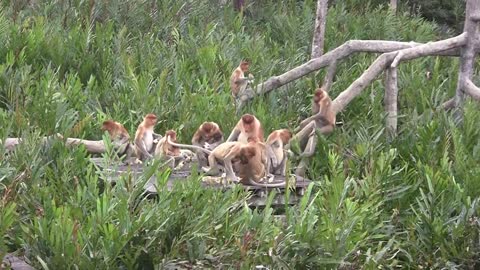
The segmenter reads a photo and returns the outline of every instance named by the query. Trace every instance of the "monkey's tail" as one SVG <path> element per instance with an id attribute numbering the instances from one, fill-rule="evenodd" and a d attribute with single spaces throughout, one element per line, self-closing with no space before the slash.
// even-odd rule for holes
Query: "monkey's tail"
<path id="1" fill-rule="evenodd" d="M 182 148 L 193 150 L 197 150 L 202 151 L 207 154 L 210 155 L 212 151 L 206 149 L 193 145 L 179 144 L 172 141 L 171 140 L 170 136 L 167 136 L 167 142 L 173 146 L 177 147 Z"/>
<path id="2" fill-rule="evenodd" d="M 249 178 L 247 182 L 250 185 L 260 187 L 286 187 L 286 181 L 283 181 L 279 183 L 260 183 L 256 182 Z"/>

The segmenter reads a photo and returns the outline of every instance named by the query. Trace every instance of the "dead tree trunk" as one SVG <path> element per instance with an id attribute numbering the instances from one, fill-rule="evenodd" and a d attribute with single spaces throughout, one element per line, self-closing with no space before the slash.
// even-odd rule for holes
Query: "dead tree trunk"
<path id="1" fill-rule="evenodd" d="M 65 142 L 66 146 L 78 145 L 83 144 L 88 152 L 92 154 L 98 154 L 103 153 L 106 151 L 106 147 L 103 141 L 102 140 L 98 141 L 86 140 L 75 138 L 67 138 Z M 7 138 L 5 141 L 4 146 L 7 151 L 8 152 L 13 151 L 18 144 L 22 143 L 22 138 Z M 43 143 L 46 143 L 49 138 L 52 138 L 50 137 L 43 137 L 42 140 Z M 63 139 L 61 135 L 59 135 L 55 136 L 59 139 Z M 0 141 L 1 145 L 2 141 Z"/>
<path id="2" fill-rule="evenodd" d="M 312 44 L 311 59 L 316 58 L 322 56 L 324 48 L 325 29 L 326 25 L 326 19 L 328 7 L 328 0 L 317 0 L 316 16 L 315 25 L 313 36 Z"/>
<path id="3" fill-rule="evenodd" d="M 394 12 L 392 13 L 396 13 L 397 7 L 397 0 L 390 0 L 390 6 L 389 4 L 390 9 Z"/>
<path id="4" fill-rule="evenodd" d="M 467 35 L 466 45 L 461 49 L 460 66 L 455 96 L 454 99 L 455 110 L 454 117 L 457 122 L 461 121 L 463 117 L 463 105 L 465 97 L 465 93 L 472 95 L 480 96 L 480 89 L 475 86 L 471 81 L 474 67 L 474 61 L 476 53 L 475 47 L 479 36 L 479 30 L 478 23 L 480 20 L 480 0 L 468 0 L 466 6 L 466 17 L 464 27 L 464 31 Z"/>
<path id="5" fill-rule="evenodd" d="M 397 67 L 391 67 L 387 69 L 386 75 L 385 86 L 385 91 L 384 104 L 387 115 L 386 116 L 386 128 L 388 133 L 391 138 L 395 137 L 397 133 L 397 114 L 398 116 L 397 107 L 398 92 L 397 77 Z"/>

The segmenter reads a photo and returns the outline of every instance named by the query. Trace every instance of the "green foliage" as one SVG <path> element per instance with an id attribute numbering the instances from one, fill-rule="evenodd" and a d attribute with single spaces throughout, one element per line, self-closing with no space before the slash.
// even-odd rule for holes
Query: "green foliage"
<path id="1" fill-rule="evenodd" d="M 24 141 L 10 154 L 0 145 L 0 257 L 7 252 L 22 252 L 39 269 L 115 269 L 166 268 L 181 264 L 206 268 L 247 269 L 266 264 L 270 269 L 477 268 L 480 250 L 478 217 L 480 140 L 478 104 L 467 103 L 463 125 L 452 125 L 449 114 L 433 110 L 454 93 L 458 60 L 441 57 L 428 57 L 401 64 L 399 68 L 399 137 L 389 142 L 384 131 L 383 87 L 382 78 L 378 78 L 336 118 L 344 124 L 327 137 L 320 136 L 316 153 L 307 169 L 309 178 L 315 180 L 297 206 L 285 206 L 285 223 L 276 218 L 271 207 L 274 193 L 269 193 L 266 208 L 252 210 L 245 205 L 249 195 L 238 188 L 226 192 L 202 188 L 196 175 L 178 183 L 171 190 L 165 187 L 169 172 L 154 163 L 139 177 L 125 176 L 114 187 L 107 183 L 108 175 L 92 165 L 83 146 L 66 148 L 62 142 L 54 139 L 41 143 L 43 136 L 59 132 L 67 136 L 97 139 L 104 137 L 99 128 L 101 121 L 111 118 L 123 123 L 132 135 L 144 113 L 155 112 L 160 120 L 156 132 L 161 134 L 168 129 L 177 129 L 180 141 L 187 143 L 202 121 L 217 121 L 227 133 L 237 121 L 229 92 L 228 78 L 242 57 L 251 59 L 256 82 L 284 72 L 308 60 L 315 12 L 315 1 L 248 1 L 245 17 L 235 13 L 230 5 L 220 8 L 217 1 L 114 0 L 104 1 L 22 1 L 2 1 L 0 20 L 0 138 L 21 137 Z M 395 15 L 375 2 L 338 1 L 330 7 L 327 20 L 326 49 L 330 50 L 351 39 L 384 39 L 426 42 L 443 36 L 437 25 L 402 11 Z M 249 104 L 243 111 L 255 113 L 263 123 L 267 133 L 275 129 L 297 127 L 299 118 L 309 114 L 310 94 L 324 77 L 321 71 L 291 83 Z M 363 73 L 377 56 L 369 54 L 357 54 L 340 63 L 331 94 L 334 98 Z M 143 191 L 143 185 L 152 175 L 156 176 L 159 196 L 151 200 Z M 112 149 L 108 147 L 106 162 L 111 163 Z M 291 172 L 296 164 L 292 159 Z"/>

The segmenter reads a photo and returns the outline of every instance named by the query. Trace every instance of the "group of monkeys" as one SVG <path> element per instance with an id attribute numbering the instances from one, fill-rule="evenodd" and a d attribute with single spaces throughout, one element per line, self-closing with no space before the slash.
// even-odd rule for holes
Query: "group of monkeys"
<path id="1" fill-rule="evenodd" d="M 327 92 L 320 88 L 314 92 L 312 107 L 312 116 L 301 122 L 299 130 L 293 137 L 289 129 L 281 129 L 273 131 L 265 141 L 263 128 L 259 120 L 253 114 L 244 114 L 234 128 L 225 142 L 223 134 L 218 124 L 214 122 L 203 122 L 193 136 L 191 145 L 178 144 L 175 130 L 167 130 L 164 136 L 155 133 L 154 128 L 157 122 L 157 117 L 153 114 L 147 114 L 137 129 L 133 143 L 131 145 L 129 134 L 122 124 L 112 120 L 103 121 L 102 130 L 108 132 L 113 143 L 119 153 L 128 157 L 136 156 L 136 162 L 154 158 L 166 161 L 174 169 L 176 162 L 184 160 L 192 150 L 196 153 L 199 167 L 207 175 L 216 175 L 220 174 L 219 165 L 223 164 L 227 179 L 249 185 L 268 187 L 277 187 L 284 186 L 286 182 L 278 183 L 261 183 L 266 179 L 271 179 L 273 174 L 285 175 L 287 158 L 292 138 L 298 140 L 300 148 L 307 150 L 311 135 L 315 137 L 315 131 L 325 134 L 333 130 L 335 123 L 335 114 L 332 108 L 332 102 Z M 244 77 L 244 72 L 248 71 L 248 62 L 242 61 L 232 74 L 231 79 L 232 96 L 235 98 L 247 84 L 249 79 Z"/>

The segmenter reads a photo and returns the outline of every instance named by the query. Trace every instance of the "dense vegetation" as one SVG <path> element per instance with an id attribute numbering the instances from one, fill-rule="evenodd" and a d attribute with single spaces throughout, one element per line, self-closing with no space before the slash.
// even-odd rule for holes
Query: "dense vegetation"
<path id="1" fill-rule="evenodd" d="M 71 137 L 101 139 L 100 123 L 108 117 L 123 122 L 132 135 L 143 115 L 152 111 L 159 116 L 158 134 L 172 128 L 178 131 L 180 141 L 188 142 L 199 123 L 208 120 L 218 121 L 226 132 L 235 125 L 234 109 L 230 104 L 228 77 L 241 58 L 251 58 L 253 73 L 258 81 L 283 72 L 308 60 L 315 10 L 315 1 L 277 0 L 249 1 L 245 17 L 239 16 L 230 6 L 220 7 L 217 1 L 127 0 L 93 1 L 12 1 L 3 1 L 0 19 L 0 137 L 23 137 L 27 141 L 8 156 L 0 149 L 0 256 L 15 251 L 26 256 L 35 267 L 47 269 L 161 268 L 180 262 L 206 267 L 251 269 L 257 265 L 269 265 L 271 269 L 368 268 L 475 268 L 480 254 L 480 228 L 478 199 L 480 194 L 480 137 L 478 104 L 467 103 L 463 125 L 455 127 L 449 114 L 434 109 L 454 93 L 459 61 L 450 58 L 430 57 L 403 64 L 399 67 L 400 109 L 399 137 L 388 142 L 384 131 L 383 84 L 380 77 L 336 119 L 345 123 L 328 137 L 322 137 L 308 171 L 309 178 L 315 181 L 299 205 L 285 208 L 286 224 L 276 219 L 272 209 L 252 210 L 244 204 L 248 195 L 239 188 L 226 192 L 201 188 L 196 176 L 168 192 L 165 187 L 166 174 L 152 165 L 138 181 L 144 181 L 155 172 L 159 180 L 160 196 L 155 200 L 141 199 L 142 185 L 135 185 L 130 177 L 123 179 L 114 187 L 102 184 L 83 147 L 69 148 L 54 140 L 44 147 L 40 136 L 61 133 Z M 385 6 L 364 5 L 354 0 L 343 3 L 337 1 L 328 11 L 326 46 L 329 50 L 351 39 L 380 39 L 427 42 L 443 35 L 434 23 L 406 13 L 390 14 Z M 299 118 L 308 115 L 311 94 L 323 77 L 323 71 L 297 81 L 249 104 L 243 112 L 254 112 L 267 130 L 297 126 Z M 368 67 L 375 55 L 359 54 L 341 63 L 332 90 L 333 98 L 342 91 Z M 428 70 L 432 75 L 429 80 L 425 75 Z"/>

